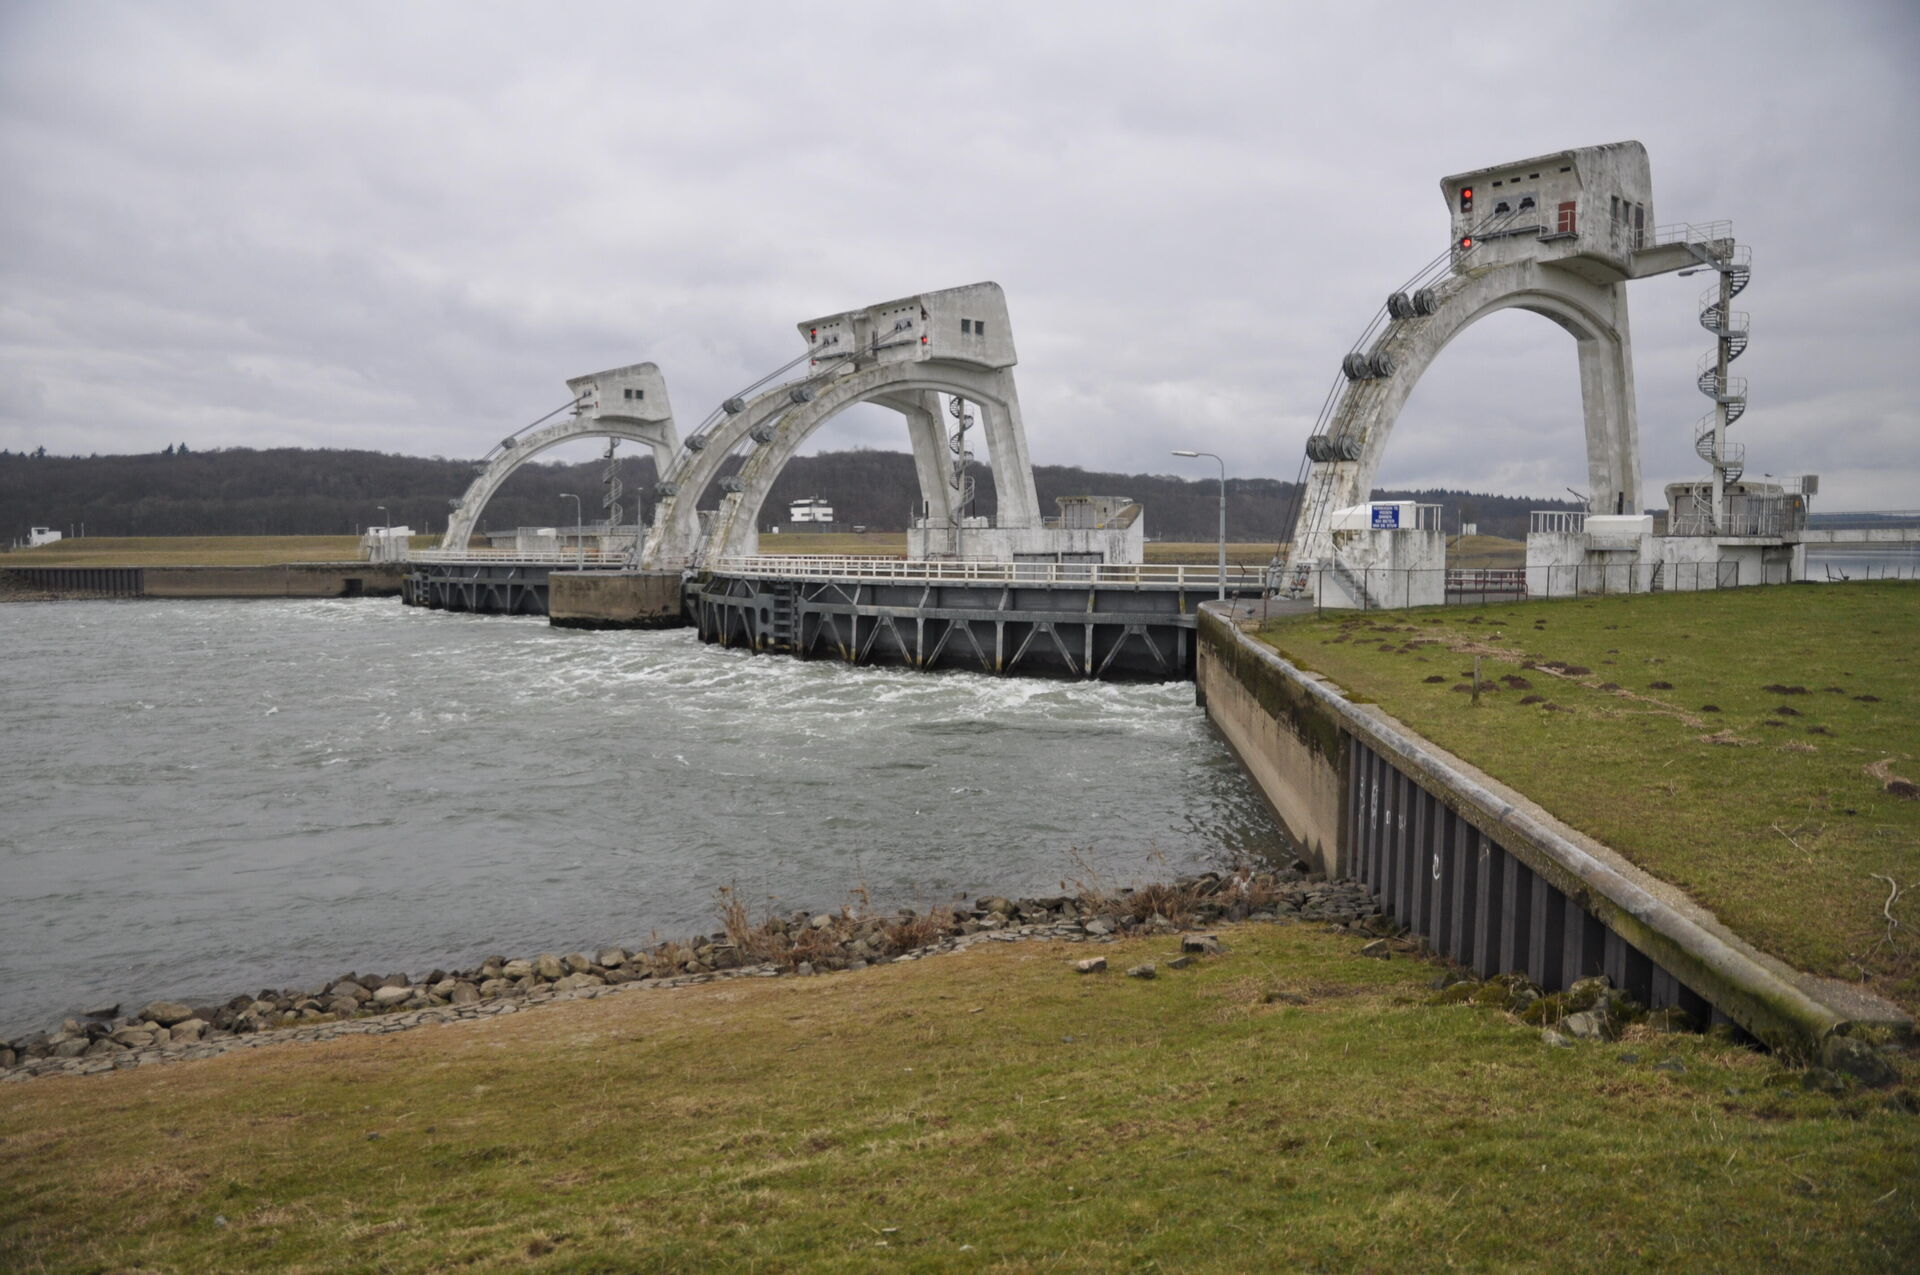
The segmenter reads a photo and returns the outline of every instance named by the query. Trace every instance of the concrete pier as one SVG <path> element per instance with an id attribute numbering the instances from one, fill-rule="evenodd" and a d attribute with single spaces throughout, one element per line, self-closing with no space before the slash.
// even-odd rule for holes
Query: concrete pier
<path id="1" fill-rule="evenodd" d="M 682 601 L 682 576 L 680 572 L 610 571 L 553 572 L 548 579 L 547 605 L 550 622 L 555 627 L 591 629 L 645 629 L 679 627 L 687 624 Z"/>

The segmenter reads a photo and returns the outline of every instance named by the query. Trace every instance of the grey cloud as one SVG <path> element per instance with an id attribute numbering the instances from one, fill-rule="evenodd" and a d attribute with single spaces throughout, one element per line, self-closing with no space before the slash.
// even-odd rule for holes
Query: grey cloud
<path id="1" fill-rule="evenodd" d="M 299 443 L 469 456 L 556 403 L 567 375 L 642 358 L 660 361 L 685 419 L 791 355 L 799 318 L 914 291 L 992 277 L 1007 287 L 1022 355 L 1021 389 L 1036 460 L 1164 472 L 1172 445 L 1222 451 L 1238 473 L 1290 477 L 1340 356 L 1387 291 L 1445 246 L 1442 174 L 1573 145 L 1635 137 L 1650 147 L 1660 220 L 1730 219 L 1754 248 L 1752 410 L 1739 428 L 1759 469 L 1824 472 L 1828 506 L 1913 505 L 1920 426 L 1904 376 L 1920 284 L 1914 253 L 1916 21 L 1909 5 L 1581 6 L 975 4 L 939 13 L 852 2 L 821 11 L 770 5 L 10 5 L 0 16 L 0 151 L 11 185 L 0 215 L 0 442 L 70 452 Z M 1383 478 L 1552 494 L 1583 479 L 1571 343 L 1531 316 L 1499 316 L 1464 335 L 1413 394 Z M 1648 488 L 1698 471 L 1689 427 L 1707 405 L 1692 389 L 1696 279 L 1635 284 L 1633 325 Z M 871 411 L 836 421 L 821 441 L 903 447 L 891 418 Z"/>

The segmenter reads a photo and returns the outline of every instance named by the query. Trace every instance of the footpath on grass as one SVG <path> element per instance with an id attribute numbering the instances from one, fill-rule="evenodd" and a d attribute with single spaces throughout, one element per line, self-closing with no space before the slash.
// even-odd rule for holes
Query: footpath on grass
<path id="1" fill-rule="evenodd" d="M 1885 582 L 1612 597 L 1400 612 L 1327 614 L 1274 621 L 1258 635 L 1292 663 L 1326 677 L 1540 804 L 1553 815 L 1684 891 L 1751 943 L 1800 969 L 1869 991 L 1920 1013 L 1920 889 L 1920 642 L 1920 585 Z"/>

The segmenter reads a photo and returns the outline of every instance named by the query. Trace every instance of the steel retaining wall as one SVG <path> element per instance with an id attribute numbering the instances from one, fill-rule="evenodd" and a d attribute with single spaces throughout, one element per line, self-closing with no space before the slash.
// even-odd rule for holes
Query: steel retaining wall
<path id="1" fill-rule="evenodd" d="M 1602 974 L 1649 1008 L 1677 1005 L 1702 1025 L 1730 1020 L 1708 1000 L 1607 927 L 1605 923 L 1358 738 L 1348 736 L 1347 838 L 1354 875 L 1373 890 L 1389 917 L 1428 939 L 1434 951 L 1484 977 L 1520 970 L 1547 990 L 1560 990 L 1585 977 Z"/>
<path id="2" fill-rule="evenodd" d="M 1770 1046 L 1798 1054 L 1817 1053 L 1826 1040 L 1865 1022 L 1911 1031 L 1913 1021 L 1892 1004 L 1799 972 L 1754 948 L 1686 895 L 1545 812 L 1527 798 L 1420 737 L 1373 705 L 1355 704 L 1326 679 L 1299 669 L 1208 604 L 1198 625 L 1201 690 L 1213 679 L 1230 679 L 1248 694 L 1206 696 L 1207 711 L 1238 749 L 1257 737 L 1243 721 L 1220 721 L 1215 711 L 1284 715 L 1293 734 L 1325 742 L 1306 764 L 1337 778 L 1339 843 L 1324 854 L 1330 866 L 1371 886 L 1390 916 L 1427 940 L 1435 951 L 1485 975 L 1521 970 L 1550 991 L 1600 972 L 1650 1006 L 1679 1005 L 1701 1023 L 1730 1021 Z M 1258 783 L 1300 786 L 1311 781 L 1277 767 L 1248 767 Z M 1276 809 L 1300 804 L 1300 794 L 1267 792 Z"/>
<path id="3" fill-rule="evenodd" d="M 7 567 L 0 567 L 0 574 L 9 578 L 17 587 L 55 595 L 95 597 L 143 596 L 145 587 L 143 569 L 138 567 Z"/>

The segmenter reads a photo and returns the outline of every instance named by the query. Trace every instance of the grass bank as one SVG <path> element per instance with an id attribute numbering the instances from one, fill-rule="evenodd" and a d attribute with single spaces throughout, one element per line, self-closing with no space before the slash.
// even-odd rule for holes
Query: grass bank
<path id="1" fill-rule="evenodd" d="M 755 979 L 611 996 L 453 1026 L 0 1088 L 0 1146 L 10 1167 L 0 1202 L 0 1249 L 23 1270 L 315 1271 L 536 1270 L 1369 1270 L 1554 1266 L 1563 1270 L 1899 1269 L 1920 1242 L 1920 1124 L 1909 1091 L 1813 1092 L 1766 1058 L 1698 1036 L 1654 1036 L 1560 1050 L 1496 1010 L 1426 1004 L 1430 965 L 1360 958 L 1357 938 L 1299 925 L 1228 928 L 1228 953 L 1144 982 L 1117 971 L 1173 950 L 1170 937 L 1108 944 L 986 944 L 963 954 L 816 979 Z M 1068 963 L 1098 951 L 1115 972 L 1080 977 Z"/>
<path id="2" fill-rule="evenodd" d="M 361 558 L 360 539 L 355 536 L 217 536 L 209 537 L 93 537 L 62 540 L 51 545 L 0 555 L 0 567 L 61 566 L 89 567 L 203 565 L 226 566 L 355 561 Z M 410 542 L 415 549 L 437 548 L 439 536 L 413 536 Z"/>
<path id="3" fill-rule="evenodd" d="M 1458 568 L 1519 568 L 1525 566 L 1525 541 L 1489 535 L 1457 536 L 1448 543 L 1446 566 Z"/>
<path id="4" fill-rule="evenodd" d="M 1348 613 L 1273 622 L 1260 635 L 1293 662 L 1323 674 L 1537 801 L 1560 818 L 1684 889 L 1747 939 L 1804 970 L 1868 985 L 1913 1012 L 1920 1009 L 1920 803 L 1889 792 L 1889 779 L 1920 777 L 1920 586 L 1863 583 L 1634 596 L 1360 615 Z M 1491 687 L 1475 704 L 1468 690 L 1475 654 Z"/>

